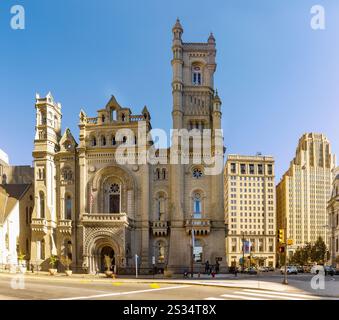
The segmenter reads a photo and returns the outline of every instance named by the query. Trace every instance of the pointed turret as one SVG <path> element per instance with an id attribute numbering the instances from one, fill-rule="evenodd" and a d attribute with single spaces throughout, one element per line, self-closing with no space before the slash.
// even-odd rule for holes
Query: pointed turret
<path id="1" fill-rule="evenodd" d="M 174 38 L 172 39 L 176 40 L 180 40 L 181 42 L 181 39 L 183 32 L 184 31 L 180 22 L 179 18 L 177 18 L 176 22 L 172 29 L 173 34 Z"/>
<path id="2" fill-rule="evenodd" d="M 148 110 L 147 106 L 144 106 L 144 107 L 142 111 L 142 115 L 144 116 L 145 120 L 149 120 L 151 119 L 150 114 Z"/>

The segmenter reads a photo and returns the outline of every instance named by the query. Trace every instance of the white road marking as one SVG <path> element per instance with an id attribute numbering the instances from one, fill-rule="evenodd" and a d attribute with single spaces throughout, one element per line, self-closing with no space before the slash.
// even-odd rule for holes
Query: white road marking
<path id="1" fill-rule="evenodd" d="M 221 296 L 221 297 L 237 299 L 238 300 L 268 300 L 270 299 L 262 298 L 258 298 L 245 296 L 240 294 L 241 295 L 229 294 L 224 294 L 222 295 Z"/>
<path id="2" fill-rule="evenodd" d="M 205 300 L 225 300 L 227 299 L 212 297 L 208 297 L 208 298 L 203 299 Z"/>
<path id="3" fill-rule="evenodd" d="M 315 296 L 311 295 L 294 293 L 282 292 L 271 291 L 250 289 L 245 289 L 242 291 L 256 293 L 271 294 L 269 295 L 283 296 L 299 298 L 314 299 L 320 299 L 323 297 L 319 296 Z"/>
<path id="4" fill-rule="evenodd" d="M 237 291 L 236 294 L 241 294 L 247 296 L 262 297 L 270 299 L 275 299 L 292 300 L 306 300 L 302 298 L 301 298 L 286 296 L 281 296 L 276 295 L 272 297 L 272 295 L 267 293 L 255 293 L 251 292 Z"/>
<path id="5" fill-rule="evenodd" d="M 184 288 L 191 287 L 190 285 L 187 285 L 183 286 L 178 286 L 170 287 L 155 289 L 150 289 L 133 291 L 123 292 L 119 292 L 111 293 L 96 295 L 87 296 L 77 297 L 64 298 L 58 299 L 50 299 L 53 300 L 84 300 L 96 298 L 101 298 L 113 296 L 117 296 L 126 295 L 143 293 L 159 291 L 170 290 Z"/>

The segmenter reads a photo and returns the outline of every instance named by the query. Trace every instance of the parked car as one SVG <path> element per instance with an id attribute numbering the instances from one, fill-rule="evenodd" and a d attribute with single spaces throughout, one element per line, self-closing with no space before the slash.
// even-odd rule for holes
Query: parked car
<path id="1" fill-rule="evenodd" d="M 269 267 L 269 271 L 271 272 L 275 271 L 275 268 L 273 267 Z"/>
<path id="2" fill-rule="evenodd" d="M 311 274 L 316 274 L 323 273 L 323 274 L 325 273 L 325 269 L 323 265 L 314 265 L 311 269 Z"/>
<path id="3" fill-rule="evenodd" d="M 298 273 L 298 271 L 296 267 L 294 266 L 287 266 L 287 271 L 286 269 L 287 274 L 293 274 L 297 275 Z M 282 267 L 280 270 L 281 274 L 284 274 L 285 272 L 285 267 Z"/>
<path id="4" fill-rule="evenodd" d="M 303 266 L 296 266 L 298 273 L 304 273 L 304 269 Z"/>
<path id="5" fill-rule="evenodd" d="M 251 275 L 256 275 L 257 273 L 257 272 L 256 268 L 252 267 L 248 268 L 244 271 L 247 273 Z"/>
<path id="6" fill-rule="evenodd" d="M 324 267 L 325 269 L 325 275 L 335 276 L 334 275 L 336 274 L 336 269 L 334 267 L 330 266 L 326 266 Z"/>
<path id="7" fill-rule="evenodd" d="M 311 271 L 311 267 L 312 269 L 313 265 L 305 265 L 303 266 L 304 272 L 305 273 L 310 273 Z"/>
<path id="8" fill-rule="evenodd" d="M 267 272 L 267 269 L 265 267 L 261 266 L 258 268 L 259 273 L 260 272 Z"/>

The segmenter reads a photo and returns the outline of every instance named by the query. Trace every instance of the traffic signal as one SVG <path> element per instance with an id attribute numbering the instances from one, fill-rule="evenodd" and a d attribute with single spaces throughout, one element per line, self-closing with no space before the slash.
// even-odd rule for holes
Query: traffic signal
<path id="1" fill-rule="evenodd" d="M 285 248 L 286 247 L 283 246 L 279 247 L 279 251 L 280 253 L 284 253 L 285 252 Z"/>
<path id="2" fill-rule="evenodd" d="M 279 229 L 279 243 L 283 244 L 284 242 L 285 244 L 285 238 L 284 229 Z"/>

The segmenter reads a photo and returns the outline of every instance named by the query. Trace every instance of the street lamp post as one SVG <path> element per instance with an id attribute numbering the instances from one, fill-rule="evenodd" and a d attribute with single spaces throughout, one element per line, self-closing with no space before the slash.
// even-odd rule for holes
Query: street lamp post
<path id="1" fill-rule="evenodd" d="M 288 246 L 287 241 L 288 243 L 287 238 L 288 238 L 287 231 L 287 217 L 285 217 L 285 235 L 284 233 L 285 237 L 284 241 L 285 243 L 285 259 L 284 264 L 285 262 L 284 273 L 284 277 L 283 284 L 288 285 L 287 272 L 287 252 Z"/>

